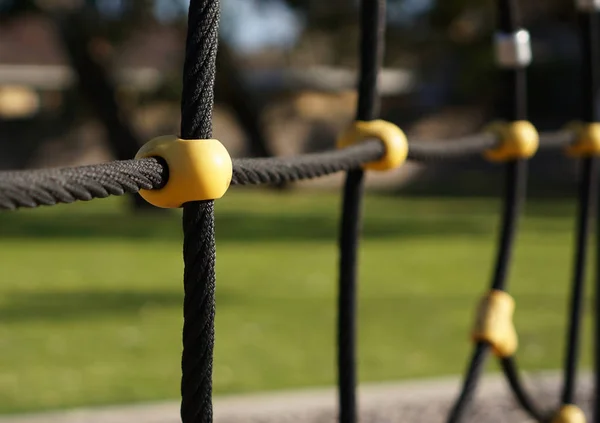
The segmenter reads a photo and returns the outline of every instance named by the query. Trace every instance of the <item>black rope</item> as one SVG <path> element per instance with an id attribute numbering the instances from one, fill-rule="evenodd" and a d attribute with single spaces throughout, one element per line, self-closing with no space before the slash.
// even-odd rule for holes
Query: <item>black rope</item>
<path id="1" fill-rule="evenodd" d="M 582 102 L 583 106 L 582 111 L 582 119 L 586 122 L 597 122 L 600 120 L 598 103 L 600 92 L 600 33 L 599 12 L 578 12 L 578 19 L 580 31 L 581 57 L 581 84 Z"/>
<path id="2" fill-rule="evenodd" d="M 360 165 L 380 158 L 384 152 L 383 143 L 373 140 L 340 150 L 321 153 L 309 154 L 293 157 L 238 159 L 233 159 L 233 170 L 232 185 L 267 184 L 275 184 L 313 178 L 341 171 L 347 171 L 360 168 Z"/>
<path id="3" fill-rule="evenodd" d="M 0 209 L 10 210 L 25 207 L 35 207 L 76 201 L 137 192 L 141 189 L 160 189 L 168 180 L 168 168 L 162 160 L 151 159 L 119 161 L 89 166 L 0 172 Z M 359 169 L 361 165 L 380 158 L 384 152 L 383 144 L 374 139 L 348 148 L 289 157 L 234 159 L 232 185 L 273 184 L 314 178 L 337 172 Z M 480 157 L 483 151 L 494 146 L 497 141 L 493 135 L 484 133 L 445 141 L 411 141 L 408 156 L 410 160 L 427 163 Z M 557 149 L 572 143 L 575 135 L 571 132 L 542 133 L 540 149 Z"/>
<path id="4" fill-rule="evenodd" d="M 344 189 L 340 239 L 339 244 L 340 255 L 339 268 L 339 284 L 337 332 L 338 384 L 340 423 L 353 423 L 357 421 L 356 386 L 356 331 L 357 273 L 357 253 L 361 223 L 361 209 L 363 193 L 363 170 L 352 170 L 347 173 Z M 360 50 L 360 71 L 359 69 L 357 120 L 367 121 L 375 119 L 379 112 L 379 97 L 377 82 L 384 49 L 385 18 L 386 0 L 362 0 L 360 15 L 361 27 Z"/>
<path id="5" fill-rule="evenodd" d="M 517 24 L 520 20 L 518 13 L 517 0 L 501 0 L 496 2 L 497 9 L 497 13 L 496 26 L 499 31 L 506 33 L 511 33 L 519 29 Z"/>
<path id="6" fill-rule="evenodd" d="M 598 102 L 600 98 L 600 17 L 598 12 L 592 11 L 588 12 L 580 11 L 578 15 L 582 55 L 581 76 L 583 106 L 582 111 L 582 119 L 586 122 L 600 122 Z M 588 228 L 584 228 L 589 222 L 590 216 L 597 205 L 598 187 L 597 175 L 598 167 L 597 158 L 591 157 L 583 160 L 583 164 L 580 192 L 580 196 L 577 249 L 582 248 L 581 252 L 577 253 L 576 259 L 575 272 L 579 265 L 584 267 L 587 255 L 587 234 Z M 596 268 L 594 334 L 594 399 L 592 409 L 593 421 L 600 422 L 600 227 L 598 223 L 600 219 L 596 216 Z M 568 384 L 575 384 L 577 363 L 567 363 L 567 367 L 572 368 L 573 375 L 569 377 L 565 374 L 565 386 L 563 390 L 563 401 L 571 397 L 572 401 L 575 393 L 566 389 Z M 572 308 L 576 305 L 576 288 L 583 289 L 574 285 L 580 276 L 584 281 L 586 275 L 575 273 L 574 279 Z M 576 361 L 578 355 L 576 350 L 571 354 Z M 573 331 L 579 331 L 578 327 L 573 327 Z M 589 183 L 586 190 L 586 178 Z M 588 200 L 588 205 L 584 200 L 585 196 Z M 584 272 L 585 267 L 579 271 Z M 578 254 L 582 255 L 580 260 Z M 580 233 L 585 230 L 585 234 Z M 579 263 L 582 259 L 584 263 Z M 572 313 L 576 311 L 572 309 Z"/>
<path id="7" fill-rule="evenodd" d="M 432 163 L 444 161 L 480 158 L 484 151 L 493 148 L 497 146 L 498 140 L 496 136 L 490 133 L 481 133 L 477 134 L 443 141 L 431 140 L 410 140 L 409 145 L 408 160 L 426 163 Z M 540 139 L 539 150 L 544 151 L 561 149 L 571 144 L 575 138 L 575 134 L 573 131 L 561 130 L 554 132 L 545 132 L 540 134 Z"/>
<path id="8" fill-rule="evenodd" d="M 506 290 L 507 286 L 509 266 L 512 260 L 512 252 L 516 235 L 518 219 L 526 196 L 526 190 L 528 167 L 528 160 L 519 160 L 507 163 L 506 173 L 507 175 L 502 230 L 492 285 L 492 289 L 501 290 Z M 501 69 L 501 79 L 506 97 L 500 96 L 499 103 L 499 111 L 504 118 L 510 121 L 527 120 L 528 116 L 527 107 L 527 66 L 518 66 L 512 69 Z M 500 359 L 502 370 L 517 401 L 530 416 L 539 421 L 543 420 L 543 414 L 529 397 L 526 390 L 519 377 L 514 356 Z M 498 30 L 505 33 L 514 33 L 520 29 L 518 9 L 516 0 L 498 0 Z"/>
<path id="9" fill-rule="evenodd" d="M 575 392 L 578 362 L 580 357 L 580 341 L 583 312 L 585 273 L 588 249 L 588 239 L 591 213 L 595 200 L 595 192 L 597 188 L 597 171 L 596 160 L 592 158 L 584 158 L 579 191 L 579 214 L 577 224 L 577 230 L 573 279 L 570 303 L 570 309 L 564 369 L 564 380 L 561 398 L 562 404 L 575 404 Z"/>
<path id="10" fill-rule="evenodd" d="M 461 421 L 467 410 L 475 393 L 481 374 L 483 373 L 484 367 L 489 350 L 489 344 L 482 342 L 478 342 L 476 345 L 472 355 L 466 375 L 462 385 L 460 394 L 453 406 L 448 416 L 447 423 L 457 423 Z"/>
<path id="11" fill-rule="evenodd" d="M 120 161 L 103 164 L 70 168 L 46 169 L 31 171 L 16 171 L 0 172 L 0 209 L 6 209 L 10 210 L 25 207 L 30 208 L 42 205 L 54 205 L 60 203 L 71 203 L 78 200 L 87 201 L 96 198 L 104 198 L 110 195 L 123 195 L 127 193 L 135 193 L 142 189 L 158 189 L 167 181 L 167 167 L 159 160 L 150 157 L 149 159 Z"/>
<path id="12" fill-rule="evenodd" d="M 181 415 L 182 423 L 211 423 L 213 418 L 212 401 L 212 368 L 214 345 L 215 292 L 215 250 L 214 223 L 214 201 L 209 201 L 184 203 L 183 218 L 184 244 L 183 248 L 184 264 L 184 308 L 181 396 Z M 183 74 L 183 89 L 181 109 L 181 135 L 183 139 L 209 139 L 212 135 L 212 113 L 214 101 L 214 87 L 220 8 L 218 0 L 190 0 L 185 60 Z"/>
<path id="13" fill-rule="evenodd" d="M 496 263 L 492 278 L 491 288 L 495 290 L 505 290 L 508 273 L 517 226 L 517 222 L 524 196 L 526 161 L 514 161 L 507 164 L 504 203 L 499 246 L 497 253 Z M 481 343 L 477 343 L 473 356 L 459 396 L 448 419 L 448 423 L 458 423 L 464 414 L 466 409 L 474 396 L 476 383 L 475 379 L 480 375 L 478 364 L 473 361 L 481 359 L 479 350 L 483 348 Z M 524 390 L 522 386 L 518 386 L 514 392 L 517 399 Z M 513 377 L 513 382 L 518 385 L 518 380 Z M 510 375 L 506 375 L 510 382 Z"/>
<path id="14" fill-rule="evenodd" d="M 349 171 L 344 188 L 343 213 L 341 224 L 341 233 L 339 243 L 340 254 L 337 335 L 338 387 L 339 403 L 339 422 L 344 423 L 353 423 L 357 421 L 356 387 L 356 344 L 357 318 L 356 314 L 357 298 L 357 254 L 361 221 L 361 200 L 363 192 L 363 171 Z"/>
<path id="15" fill-rule="evenodd" d="M 508 275 L 517 229 L 518 218 L 520 214 L 525 195 L 526 180 L 527 174 L 527 162 L 523 160 L 508 162 L 506 168 L 506 176 L 504 200 L 503 199 L 504 208 L 502 218 L 499 247 L 497 251 L 496 263 L 492 279 L 491 289 L 496 290 L 506 290 L 507 286 Z"/>
<path id="16" fill-rule="evenodd" d="M 556 150 L 561 150 L 570 145 L 575 141 L 576 136 L 574 132 L 566 130 L 560 130 L 562 131 L 540 133 L 540 138 L 539 151 Z"/>
<path id="17" fill-rule="evenodd" d="M 508 275 L 521 207 L 525 197 L 525 192 L 528 164 L 526 160 L 517 160 L 506 163 L 506 176 L 503 212 L 499 244 L 491 286 L 491 290 L 506 290 Z M 498 100 L 499 115 L 508 121 L 523 120 L 527 118 L 526 70 L 523 66 L 512 69 L 500 69 L 500 75 L 501 89 Z M 501 33 L 510 34 L 519 29 L 517 11 L 516 0 L 497 0 L 497 30 Z M 470 379 L 478 377 L 469 372 L 464 382 L 461 394 L 454 407 L 450 417 L 452 423 L 458 423 L 464 411 L 474 395 L 474 382 Z M 509 372 L 510 368 L 503 367 L 504 373 L 508 380 L 515 396 L 519 401 L 526 398 L 524 389 L 516 375 Z M 527 408 L 537 412 L 530 403 L 526 402 Z M 475 353 L 472 362 L 479 356 Z M 476 349 L 481 348 L 478 343 Z M 471 363 L 471 369 L 475 364 Z"/>
<path id="18" fill-rule="evenodd" d="M 576 404 L 575 395 L 577 372 L 580 355 L 580 342 L 585 290 L 585 281 L 589 243 L 589 228 L 593 211 L 597 201 L 597 160 L 593 157 L 584 157 L 581 162 L 582 166 L 579 190 L 577 229 L 575 244 L 575 251 L 569 320 L 564 367 L 564 378 L 561 399 L 562 404 Z M 600 43 L 598 39 L 600 32 L 597 13 L 580 11 L 578 15 L 580 30 L 580 41 L 582 49 L 582 59 L 581 72 L 583 88 L 582 97 L 583 102 L 582 113 L 583 122 L 595 122 L 599 120 L 597 103 L 600 86 L 600 80 L 598 76 L 600 55 Z M 594 405 L 594 416 L 600 415 L 597 410 L 598 405 Z M 596 378 L 600 371 L 596 360 Z M 596 385 L 596 399 L 598 399 L 598 385 Z"/>
<path id="19" fill-rule="evenodd" d="M 544 422 L 548 421 L 550 417 L 550 413 L 544 413 L 540 411 L 538 407 L 533 401 L 525 390 L 522 382 L 519 376 L 519 371 L 514 357 L 501 358 L 500 362 L 503 372 L 507 380 L 515 398 L 524 410 L 535 420 L 539 422 Z"/>
<path id="20" fill-rule="evenodd" d="M 482 133 L 446 141 L 411 141 L 408 153 L 408 159 L 420 162 L 437 162 L 455 159 L 470 159 L 480 157 L 483 151 L 490 149 L 496 146 L 498 142 L 497 137 L 490 133 Z"/>
<path id="21" fill-rule="evenodd" d="M 511 121 L 527 119 L 527 68 L 522 66 L 518 66 L 510 69 L 499 69 L 500 73 L 498 105 L 501 117 Z M 511 34 L 519 30 L 520 17 L 518 15 L 517 0 L 497 0 L 497 29 L 500 33 Z"/>
<path id="22" fill-rule="evenodd" d="M 507 163 L 506 176 L 504 206 L 502 221 L 502 229 L 500 237 L 500 246 L 498 250 L 495 268 L 492 281 L 492 289 L 507 291 L 508 274 L 517 230 L 518 219 L 525 199 L 527 168 L 528 164 L 524 159 Z M 519 377 L 514 356 L 500 359 L 501 367 L 516 400 L 529 415 L 538 421 L 544 421 L 540 418 L 544 415 L 532 401 Z"/>

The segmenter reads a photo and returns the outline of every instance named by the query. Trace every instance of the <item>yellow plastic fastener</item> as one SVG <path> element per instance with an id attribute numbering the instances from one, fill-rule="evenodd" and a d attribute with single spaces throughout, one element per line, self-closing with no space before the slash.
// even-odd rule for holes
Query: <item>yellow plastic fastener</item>
<path id="1" fill-rule="evenodd" d="M 576 138 L 575 142 L 567 147 L 566 151 L 568 155 L 575 157 L 587 157 L 600 155 L 600 123 L 591 123 L 575 122 L 567 125 L 567 129 L 573 130 L 576 134 Z"/>
<path id="2" fill-rule="evenodd" d="M 403 131 L 397 126 L 392 123 L 382 120 L 375 120 L 371 121 L 356 121 L 351 124 L 347 130 L 342 133 L 337 142 L 337 148 L 344 148 L 369 139 L 376 138 L 382 141 L 385 146 L 385 153 L 383 157 L 376 161 L 364 164 L 362 169 L 369 170 L 385 171 L 396 168 L 403 164 L 407 157 L 408 151 L 408 143 L 407 138 Z"/>
<path id="3" fill-rule="evenodd" d="M 512 122 L 496 122 L 491 124 L 487 127 L 487 131 L 496 134 L 500 139 L 500 145 L 484 152 L 485 159 L 495 162 L 505 162 L 510 160 L 527 159 L 531 157 L 536 153 L 539 146 L 539 134 L 535 127 L 528 121 L 516 121 Z"/>
<path id="4" fill-rule="evenodd" d="M 512 319 L 515 306 L 514 300 L 508 293 L 498 290 L 492 290 L 480 302 L 477 314 L 476 323 L 472 335 L 472 339 L 477 342 L 487 342 L 491 347 L 495 355 L 499 357 L 508 357 L 514 354 L 517 348 L 518 343 L 516 331 Z"/>
<path id="5" fill-rule="evenodd" d="M 551 423 L 586 423 L 586 418 L 582 410 L 575 405 L 569 404 L 561 407 L 553 418 Z"/>
<path id="6" fill-rule="evenodd" d="M 168 135 L 155 138 L 144 145 L 135 156 L 136 159 L 151 157 L 159 157 L 166 161 L 169 172 L 168 180 L 165 186 L 156 190 L 140 190 L 140 195 L 148 202 L 158 207 L 165 208 L 177 208 L 187 202 L 194 201 L 212 200 L 220 198 L 226 193 L 232 178 L 232 161 L 227 149 L 216 139 L 200 140 L 183 140 L 172 135 Z"/>

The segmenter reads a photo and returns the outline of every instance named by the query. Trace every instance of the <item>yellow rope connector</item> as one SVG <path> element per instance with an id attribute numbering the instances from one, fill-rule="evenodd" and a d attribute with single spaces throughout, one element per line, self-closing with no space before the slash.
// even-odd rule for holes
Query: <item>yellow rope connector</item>
<path id="1" fill-rule="evenodd" d="M 229 187 L 232 177 L 232 161 L 227 149 L 216 139 L 200 140 L 183 140 L 171 135 L 156 138 L 148 142 L 139 151 L 134 158 L 160 157 L 167 163 L 169 175 L 165 186 L 156 190 L 141 190 L 140 195 L 148 202 L 158 207 L 165 208 L 177 208 L 187 202 L 219 199 L 224 195 Z"/>
<path id="2" fill-rule="evenodd" d="M 484 155 L 487 160 L 495 162 L 503 162 L 520 159 L 527 159 L 531 157 L 536 153 L 539 146 L 539 134 L 535 127 L 528 121 L 516 121 L 512 122 L 497 122 L 490 124 L 487 128 L 487 132 L 492 132 L 500 138 L 500 143 L 497 147 L 485 151 Z"/>
<path id="3" fill-rule="evenodd" d="M 576 134 L 576 138 L 575 142 L 567 147 L 566 152 L 569 155 L 575 157 L 587 157 L 600 155 L 600 123 L 591 123 L 575 122 L 567 125 L 567 129 L 573 130 Z"/>
<path id="4" fill-rule="evenodd" d="M 407 157 L 408 151 L 408 144 L 407 137 L 401 129 L 392 123 L 382 120 L 375 120 L 371 121 L 354 121 L 349 128 L 341 134 L 337 142 L 337 148 L 345 148 L 366 140 L 375 138 L 380 140 L 385 145 L 385 154 L 379 160 L 362 165 L 364 170 L 371 170 L 384 171 L 393 169 L 398 167 L 404 163 Z"/>
<path id="5" fill-rule="evenodd" d="M 514 299 L 506 292 L 498 290 L 493 290 L 481 300 L 478 308 L 475 326 L 472 335 L 472 339 L 477 342 L 487 342 L 491 347 L 495 355 L 499 357 L 508 357 L 514 354 L 517 348 L 518 341 L 516 331 L 512 319 L 514 311 L 515 305 Z"/>
<path id="6" fill-rule="evenodd" d="M 575 405 L 569 404 L 561 407 L 553 418 L 551 423 L 586 423 L 586 418 L 582 410 Z"/>

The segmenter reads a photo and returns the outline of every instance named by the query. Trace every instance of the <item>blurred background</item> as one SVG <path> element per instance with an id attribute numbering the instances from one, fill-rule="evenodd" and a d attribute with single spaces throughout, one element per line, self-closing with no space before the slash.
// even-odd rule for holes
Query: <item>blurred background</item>
<path id="1" fill-rule="evenodd" d="M 84 405 L 120 403 L 178 398 L 182 264 L 179 212 L 153 209 L 135 196 L 0 215 L 0 412 L 9 413 Z M 79 165 L 133 157 L 141 144 L 155 136 L 179 132 L 179 108 L 188 1 L 184 0 L 0 0 L 0 170 Z M 468 355 L 468 332 L 476 299 L 487 285 L 495 247 L 502 168 L 474 160 L 421 166 L 412 163 L 384 175 L 369 174 L 361 262 L 360 343 L 361 379 L 375 381 L 461 373 Z M 218 277 L 215 388 L 217 394 L 328 385 L 334 382 L 334 343 L 337 223 L 343 174 L 317 180 L 263 189 L 233 189 L 217 206 Z M 213 133 L 235 157 L 301 154 L 333 147 L 336 135 L 354 117 L 358 39 L 357 0 L 223 0 Z M 383 117 L 400 125 L 412 139 L 442 139 L 475 133 L 495 116 L 495 99 L 499 89 L 491 42 L 494 20 L 494 2 L 477 0 L 389 0 L 387 49 L 380 81 Z M 555 368 L 560 365 L 567 285 L 569 279 L 577 163 L 558 152 L 542 152 L 532 161 L 528 205 L 521 232 L 513 276 L 523 364 L 530 369 Z M 565 0 L 521 1 L 523 22 L 532 34 L 534 61 L 529 72 L 530 119 L 542 130 L 555 130 L 578 116 L 580 108 L 580 54 L 573 2 Z"/>

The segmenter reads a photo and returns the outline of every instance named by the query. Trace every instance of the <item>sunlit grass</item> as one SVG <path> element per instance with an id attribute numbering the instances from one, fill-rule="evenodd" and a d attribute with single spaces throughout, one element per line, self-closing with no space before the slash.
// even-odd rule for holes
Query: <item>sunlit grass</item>
<path id="1" fill-rule="evenodd" d="M 138 217 L 128 212 L 121 201 L 113 199 L 0 215 L 0 410 L 7 412 L 60 407 L 177 398 L 179 391 L 181 336 L 182 269 L 180 212 Z M 214 373 L 216 394 L 332 384 L 334 380 L 334 334 L 339 196 L 324 194 L 234 191 L 217 203 L 217 333 Z M 360 375 L 363 382 L 462 373 L 470 347 L 468 337 L 475 303 L 488 284 L 495 248 L 499 203 L 495 200 L 408 199 L 372 196 L 367 199 L 360 265 Z M 545 202 L 530 203 L 522 223 L 510 285 L 517 300 L 516 322 L 520 336 L 519 361 L 529 369 L 557 368 L 562 360 L 567 286 L 570 279 L 574 207 L 570 202 Z M 585 349 L 584 364 L 590 361 Z"/>

